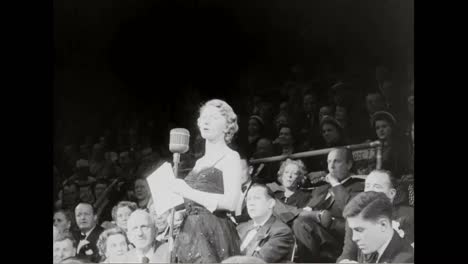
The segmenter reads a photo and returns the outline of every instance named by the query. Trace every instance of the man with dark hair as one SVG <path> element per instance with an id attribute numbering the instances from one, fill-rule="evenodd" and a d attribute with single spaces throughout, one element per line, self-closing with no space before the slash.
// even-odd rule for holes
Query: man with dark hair
<path id="1" fill-rule="evenodd" d="M 308 204 L 293 222 L 292 228 L 297 239 L 298 249 L 298 257 L 301 262 L 323 262 L 336 261 L 341 252 L 345 233 L 345 220 L 342 216 L 343 209 L 348 201 L 358 193 L 364 191 L 363 180 L 352 176 L 350 172 L 353 164 L 351 150 L 340 148 L 331 151 L 328 155 L 327 159 L 329 174 L 327 175 L 323 184 L 315 188 L 312 192 L 312 197 Z M 328 220 L 323 222 L 324 216 L 327 216 Z"/>
<path id="2" fill-rule="evenodd" d="M 414 263 L 414 251 L 409 242 L 401 238 L 392 226 L 392 215 L 393 213 L 391 200 L 383 193 L 369 191 L 357 195 L 347 204 L 342 214 L 346 218 L 348 225 L 352 231 L 352 240 L 358 245 L 357 262 L 362 263 Z"/>
<path id="3" fill-rule="evenodd" d="M 98 239 L 103 230 L 103 228 L 97 225 L 97 217 L 96 212 L 92 205 L 88 203 L 81 203 L 76 206 L 75 211 L 75 216 L 77 225 L 80 231 L 74 234 L 76 240 L 79 241 L 77 248 L 77 256 L 86 258 L 90 261 L 94 262 L 98 262 L 100 259 L 99 252 L 96 245 Z"/>
<path id="4" fill-rule="evenodd" d="M 365 192 L 372 191 L 384 193 L 389 198 L 393 205 L 392 225 L 399 235 L 410 243 L 414 243 L 414 210 L 412 207 L 395 204 L 394 199 L 396 195 L 397 180 L 393 177 L 389 171 L 381 170 L 374 170 L 366 177 L 365 184 Z M 346 225 L 346 233 L 344 243 L 343 251 L 341 255 L 337 261 L 345 263 L 351 260 L 357 260 L 358 245 L 352 241 L 352 230 Z"/>
<path id="5" fill-rule="evenodd" d="M 73 210 L 79 202 L 80 197 L 79 192 L 79 188 L 78 184 L 73 181 L 71 181 L 66 183 L 63 187 L 62 196 L 62 208 L 65 209 Z"/>
<path id="6" fill-rule="evenodd" d="M 275 204 L 274 194 L 265 185 L 259 184 L 254 184 L 247 193 L 247 207 L 248 213 L 252 220 L 242 224 L 237 227 L 241 241 L 240 251 L 243 255 L 257 257 L 268 263 L 287 262 L 291 257 L 294 245 L 294 238 L 290 228 L 273 215 L 273 208 Z"/>

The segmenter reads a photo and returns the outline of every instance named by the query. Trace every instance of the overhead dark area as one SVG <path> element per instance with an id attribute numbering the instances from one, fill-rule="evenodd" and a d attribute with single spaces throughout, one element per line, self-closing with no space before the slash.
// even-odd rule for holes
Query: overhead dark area
<path id="1" fill-rule="evenodd" d="M 341 0 L 311 1 L 251 0 L 247 1 L 147 0 L 132 1 L 128 0 L 72 0 L 68 1 L 54 1 L 55 22 L 55 119 L 82 119 L 97 112 L 107 114 L 117 111 L 145 111 L 148 107 L 155 111 L 173 109 L 178 97 L 189 88 L 198 90 L 203 98 L 217 96 L 230 97 L 244 88 L 242 78 L 251 68 L 260 68 L 273 82 L 289 78 L 283 74 L 293 64 L 302 64 L 311 75 L 327 70 L 338 72 L 362 65 L 372 65 L 385 64 L 389 66 L 413 61 L 413 1 L 345 1 Z"/>

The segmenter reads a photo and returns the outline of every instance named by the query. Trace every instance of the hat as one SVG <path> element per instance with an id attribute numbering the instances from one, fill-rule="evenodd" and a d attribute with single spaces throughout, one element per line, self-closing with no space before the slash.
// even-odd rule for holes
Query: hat
<path id="1" fill-rule="evenodd" d="M 249 121 L 251 119 L 257 120 L 262 126 L 264 126 L 264 122 L 262 118 L 259 116 L 257 115 L 253 115 L 249 117 Z"/>
<path id="2" fill-rule="evenodd" d="M 320 127 L 327 123 L 327 124 L 331 124 L 335 126 L 341 130 L 344 129 L 343 125 L 337 120 L 333 117 L 328 115 L 325 115 L 320 122 Z"/>
<path id="3" fill-rule="evenodd" d="M 382 119 L 386 120 L 390 122 L 392 126 L 396 125 L 397 122 L 394 116 L 390 113 L 386 111 L 378 111 L 374 113 L 371 118 L 371 122 L 374 128 L 375 126 L 375 121 L 378 120 L 382 120 Z"/>

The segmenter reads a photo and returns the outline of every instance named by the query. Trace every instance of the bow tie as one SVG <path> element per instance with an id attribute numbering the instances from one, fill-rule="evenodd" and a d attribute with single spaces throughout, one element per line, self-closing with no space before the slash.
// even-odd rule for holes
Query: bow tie
<path id="1" fill-rule="evenodd" d="M 241 188 L 243 193 L 244 192 L 247 190 L 248 186 L 247 184 L 245 186 L 244 184 Z"/>
<path id="2" fill-rule="evenodd" d="M 80 234 L 79 239 L 82 240 L 84 240 L 86 237 L 86 235 L 81 233 Z"/>

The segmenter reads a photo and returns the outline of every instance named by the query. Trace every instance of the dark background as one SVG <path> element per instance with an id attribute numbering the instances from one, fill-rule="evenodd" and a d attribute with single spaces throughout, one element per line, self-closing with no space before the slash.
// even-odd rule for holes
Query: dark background
<path id="1" fill-rule="evenodd" d="M 177 109 L 183 107 L 183 95 L 194 89 L 200 92 L 201 100 L 214 97 L 234 100 L 236 94 L 247 95 L 253 90 L 273 86 L 278 82 L 289 78 L 288 69 L 297 63 L 306 67 L 310 76 L 319 75 L 328 72 L 358 72 L 372 76 L 374 72 L 361 72 L 371 66 L 385 64 L 394 71 L 403 70 L 397 67 L 413 62 L 413 1 L 392 1 L 388 0 L 370 1 L 333 0 L 321 1 L 284 1 L 274 0 L 266 1 L 192 0 L 188 1 L 176 0 L 68 0 L 54 2 L 54 124 L 72 121 L 76 125 L 91 126 L 103 117 L 119 113 L 145 114 L 163 122 L 178 122 Z"/>

